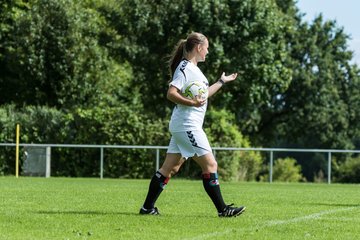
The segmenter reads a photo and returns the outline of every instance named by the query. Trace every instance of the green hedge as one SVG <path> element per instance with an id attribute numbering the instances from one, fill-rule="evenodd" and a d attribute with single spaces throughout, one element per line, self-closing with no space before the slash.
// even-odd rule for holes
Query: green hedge
<path id="1" fill-rule="evenodd" d="M 205 130 L 208 136 L 210 143 L 213 147 L 245 147 L 243 148 L 251 147 L 250 142 L 247 138 L 242 135 L 239 129 L 235 124 L 235 115 L 223 109 L 219 110 L 212 108 L 207 113 L 205 125 Z M 216 158 L 218 162 L 218 170 L 221 177 L 226 180 L 234 180 L 239 181 L 243 180 L 250 181 L 254 181 L 260 172 L 263 161 L 260 154 L 261 153 L 249 151 L 216 151 Z"/>
<path id="2" fill-rule="evenodd" d="M 273 175 L 272 177 L 273 181 L 284 182 L 297 182 L 304 181 L 305 179 L 302 174 L 301 171 L 301 166 L 297 164 L 297 160 L 292 158 L 288 157 L 286 158 L 281 158 L 277 159 L 274 163 L 273 170 Z M 269 174 L 265 174 L 259 178 L 263 181 L 268 181 L 269 177 Z"/>
<path id="3" fill-rule="evenodd" d="M 360 183 L 360 157 L 349 157 L 342 163 L 335 163 L 334 170 L 334 174 L 335 180 L 336 182 L 347 183 Z"/>
<path id="4" fill-rule="evenodd" d="M 77 108 L 72 112 L 66 112 L 54 108 L 30 106 L 17 109 L 12 105 L 3 106 L 0 110 L 0 142 L 15 142 L 15 127 L 17 123 L 21 126 L 21 143 L 81 144 L 126 145 L 154 145 L 167 146 L 171 137 L 168 131 L 168 122 L 160 119 L 151 119 L 142 113 L 138 108 L 124 104 L 117 107 L 97 107 L 90 109 Z M 104 177 L 113 177 L 143 178 L 152 176 L 155 169 L 156 152 L 152 150 L 136 149 L 109 149 L 104 150 Z M 53 147 L 51 151 L 52 159 L 51 165 L 52 176 L 87 177 L 98 177 L 100 166 L 100 149 L 66 148 Z M 255 180 L 261 168 L 262 160 L 260 154 L 253 152 L 219 151 L 215 154 L 219 165 L 219 173 L 224 180 Z M 210 109 L 207 116 L 205 128 L 212 146 L 230 147 L 250 147 L 249 141 L 243 137 L 237 127 L 233 124 L 234 116 L 224 110 Z M 14 158 L 15 154 L 13 148 L 0 148 L 0 175 L 13 174 L 15 170 Z M 185 176 L 194 177 L 201 169 L 193 163 Z M 161 151 L 161 163 L 165 156 L 165 151 Z M 21 153 L 21 165 L 24 159 Z"/>
<path id="5" fill-rule="evenodd" d="M 15 142 L 15 127 L 18 122 L 21 127 L 21 143 L 77 144 L 144 145 L 167 145 L 169 137 L 167 130 L 167 124 L 160 120 L 151 120 L 142 115 L 138 110 L 125 105 L 117 107 L 85 109 L 77 109 L 72 113 L 68 113 L 52 108 L 31 106 L 16 110 L 14 106 L 10 105 L 0 109 L 0 142 Z M 104 177 L 126 177 L 139 178 L 152 176 L 155 168 L 155 154 L 145 150 L 105 150 Z M 95 149 L 52 148 L 52 175 L 59 176 L 99 176 L 100 152 Z M 0 174 L 13 174 L 15 169 L 13 148 L 0 148 Z"/>

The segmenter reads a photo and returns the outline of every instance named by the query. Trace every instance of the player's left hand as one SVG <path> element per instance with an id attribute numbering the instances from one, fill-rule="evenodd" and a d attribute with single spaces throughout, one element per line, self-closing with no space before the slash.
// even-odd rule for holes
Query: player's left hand
<path id="1" fill-rule="evenodd" d="M 236 79 L 238 74 L 237 73 L 233 73 L 229 75 L 225 75 L 225 72 L 223 72 L 220 79 L 224 81 L 226 83 L 232 81 Z"/>

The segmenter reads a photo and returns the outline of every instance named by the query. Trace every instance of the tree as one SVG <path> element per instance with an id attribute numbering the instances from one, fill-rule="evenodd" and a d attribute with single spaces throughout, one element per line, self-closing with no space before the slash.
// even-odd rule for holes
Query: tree
<path id="1" fill-rule="evenodd" d="M 23 11 L 28 8 L 28 4 L 26 2 L 19 0 L 4 0 L 0 2 L 0 73 L 1 71 L 0 80 L 0 95 L 2 96 L 0 99 L 0 104 L 6 101 L 9 95 L 14 95 L 15 89 L 19 88 L 21 81 L 16 80 L 16 75 L 8 66 L 9 58 L 8 53 L 14 51 L 14 48 L 12 46 L 12 36 L 17 18 L 19 14 Z"/>
<path id="2" fill-rule="evenodd" d="M 31 3 L 30 7 L 19 12 L 11 33 L 11 37 L 5 50 L 6 57 L 5 68 L 11 79 L 7 79 L 1 92 L 3 96 L 0 103 L 11 102 L 19 104 L 45 105 L 69 108 L 76 106 L 92 106 L 104 101 L 108 104 L 114 104 L 118 101 L 123 99 L 135 101 L 136 97 L 123 90 L 129 85 L 128 76 L 131 72 L 131 66 L 125 63 L 120 65 L 109 56 L 107 49 L 99 44 L 100 36 L 107 27 L 100 15 L 95 11 L 79 3 L 68 0 L 50 1 L 40 0 Z M 135 96 L 137 89 L 133 88 Z"/>
<path id="3" fill-rule="evenodd" d="M 175 2 L 167 0 L 158 2 L 134 0 L 118 3 L 111 1 L 100 9 L 121 37 L 123 44 L 117 47 L 117 52 L 130 61 L 137 75 L 136 83 L 140 86 L 144 94 L 144 103 L 158 114 L 163 117 L 168 113 L 165 97 L 169 77 L 165 59 L 180 38 L 184 38 L 192 31 L 201 31 L 210 39 L 210 54 L 206 63 L 199 65 L 211 82 L 216 81 L 222 71 L 245 71 L 238 82 L 232 85 L 232 90 L 228 89 L 227 93 L 219 93 L 217 98 L 212 102 L 215 106 L 228 108 L 235 112 L 243 131 L 251 132 L 251 129 L 256 129 L 261 117 L 263 110 L 267 108 L 277 94 L 286 90 L 291 78 L 291 70 L 284 66 L 283 62 L 286 57 L 286 43 L 282 35 L 284 26 L 283 21 L 283 14 L 278 10 L 274 1 L 257 0 L 235 1 L 199 1 L 183 0 Z M 240 103 L 242 107 L 238 109 Z"/>
<path id="4" fill-rule="evenodd" d="M 259 125 L 259 142 L 268 142 L 275 146 L 297 146 L 315 148 L 353 148 L 354 139 L 358 134 L 359 125 L 357 119 L 360 113 L 355 106 L 359 104 L 359 96 L 356 92 L 360 83 L 360 73 L 358 67 L 350 64 L 352 53 L 347 48 L 347 41 L 348 37 L 345 33 L 343 28 L 337 26 L 336 21 L 328 21 L 324 22 L 321 15 L 314 19 L 313 23 L 302 22 L 302 17 L 292 0 L 278 0 L 277 3 L 284 13 L 288 15 L 288 26 L 285 33 L 288 50 L 291 57 L 286 59 L 285 64 L 288 68 L 293 69 L 291 82 L 287 90 L 277 95 L 274 111 L 268 112 Z"/>
<path id="5" fill-rule="evenodd" d="M 351 52 L 346 50 L 346 41 L 347 37 L 341 29 L 336 28 L 335 22 L 329 21 L 322 24 L 322 19 L 320 15 L 309 28 L 305 23 L 297 36 L 299 44 L 293 44 L 292 53 L 294 58 L 293 67 L 295 69 L 292 82 L 288 90 L 282 97 L 284 102 L 282 112 L 287 114 L 282 115 L 282 122 L 281 127 L 286 128 L 286 132 L 288 136 L 292 135 L 292 142 L 299 144 L 305 147 L 340 148 L 353 148 L 352 140 L 354 132 L 348 131 L 353 122 L 357 125 L 354 118 L 357 114 L 351 108 L 354 90 L 359 87 L 359 75 L 356 75 L 356 67 L 350 66 Z"/>
<path id="6" fill-rule="evenodd" d="M 294 26 L 287 28 L 287 35 L 288 48 L 291 58 L 287 59 L 286 65 L 293 70 L 291 83 L 285 93 L 277 95 L 277 109 L 261 121 L 259 134 L 260 142 L 267 142 L 272 146 L 284 147 L 353 149 L 359 136 L 359 125 L 358 120 L 360 112 L 357 107 L 360 103 L 359 95 L 356 89 L 360 88 L 360 72 L 356 65 L 349 64 L 353 54 L 347 48 L 347 36 L 344 29 L 338 26 L 335 21 L 323 21 L 322 16 L 316 17 L 312 23 L 302 22 L 301 15 L 290 0 L 278 1 L 284 12 L 291 13 L 289 22 Z M 297 156 L 298 161 L 303 167 L 304 174 L 309 181 L 314 177 L 314 173 L 321 171 L 326 172 L 326 157 L 318 155 L 301 154 L 301 156 Z M 344 161 L 344 156 L 336 161 Z M 290 155 L 294 157 L 295 153 Z"/>

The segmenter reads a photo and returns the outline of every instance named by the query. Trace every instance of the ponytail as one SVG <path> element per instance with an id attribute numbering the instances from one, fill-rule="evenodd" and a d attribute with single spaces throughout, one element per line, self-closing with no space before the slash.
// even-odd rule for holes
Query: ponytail
<path id="1" fill-rule="evenodd" d="M 183 58 L 184 56 L 184 48 L 186 43 L 186 39 L 181 39 L 178 43 L 174 49 L 174 50 L 170 57 L 169 66 L 170 78 L 172 77 L 177 67 Z"/>

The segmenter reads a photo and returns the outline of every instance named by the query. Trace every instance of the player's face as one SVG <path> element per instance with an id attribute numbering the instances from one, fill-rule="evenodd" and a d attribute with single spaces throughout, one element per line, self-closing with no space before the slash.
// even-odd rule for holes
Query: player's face
<path id="1" fill-rule="evenodd" d="M 198 61 L 201 62 L 205 61 L 206 57 L 207 53 L 208 55 L 208 50 L 209 44 L 207 39 L 205 39 L 204 43 L 198 45 Z"/>

